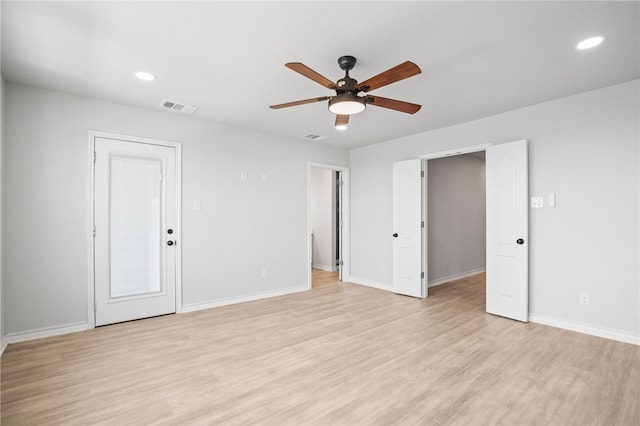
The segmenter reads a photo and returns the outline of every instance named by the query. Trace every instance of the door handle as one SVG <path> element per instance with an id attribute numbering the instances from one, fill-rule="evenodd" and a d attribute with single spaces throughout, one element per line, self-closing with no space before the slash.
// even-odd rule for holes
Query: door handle
<path id="1" fill-rule="evenodd" d="M 173 233 L 173 229 L 168 229 L 167 232 L 167 234 L 172 234 Z"/>
<path id="2" fill-rule="evenodd" d="M 170 246 L 174 245 L 174 241 L 167 241 L 167 245 Z"/>
<path id="3" fill-rule="evenodd" d="M 524 243 L 524 239 L 520 238 L 516 240 L 516 243 L 520 245 L 523 245 Z"/>
<path id="4" fill-rule="evenodd" d="M 399 237 L 398 236 L 397 232 L 396 234 L 395 232 L 392 236 L 395 238 Z"/>

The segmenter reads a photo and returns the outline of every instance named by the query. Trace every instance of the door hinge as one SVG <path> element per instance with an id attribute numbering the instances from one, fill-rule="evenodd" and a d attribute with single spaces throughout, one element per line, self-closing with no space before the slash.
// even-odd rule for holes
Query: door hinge
<path id="1" fill-rule="evenodd" d="M 93 236 L 95 239 L 96 235 L 96 228 L 94 224 L 93 229 Z"/>
<path id="2" fill-rule="evenodd" d="M 421 277 L 419 278 L 424 279 L 424 272 L 421 272 Z"/>
<path id="3" fill-rule="evenodd" d="M 96 153 L 94 150 L 93 155 L 93 162 L 96 163 Z"/>
<path id="4" fill-rule="evenodd" d="M 343 187 L 344 183 L 344 181 L 342 180 L 339 181 L 339 186 L 342 187 Z"/>
<path id="5" fill-rule="evenodd" d="M 93 306 L 94 314 L 97 310 L 97 303 L 95 299 L 94 298 Z"/>
<path id="6" fill-rule="evenodd" d="M 162 172 L 160 172 L 159 175 L 159 181 L 163 181 L 164 176 Z"/>
<path id="7" fill-rule="evenodd" d="M 340 266 L 344 265 L 344 261 L 342 260 L 338 260 L 336 264 L 339 266 Z"/>
<path id="8" fill-rule="evenodd" d="M 424 228 L 425 226 L 425 225 L 424 221 L 421 221 L 421 228 Z"/>
<path id="9" fill-rule="evenodd" d="M 421 177 L 422 177 L 426 176 L 424 175 L 424 171 L 421 171 Z"/>

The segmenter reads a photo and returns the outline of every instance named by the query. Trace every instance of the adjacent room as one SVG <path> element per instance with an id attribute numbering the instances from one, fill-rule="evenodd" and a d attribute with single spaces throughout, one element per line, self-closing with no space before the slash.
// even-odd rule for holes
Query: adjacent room
<path id="1" fill-rule="evenodd" d="M 55 425 L 238 424 L 267 425 L 640 425 L 640 1 L 511 2 L 379 1 L 144 1 L 0 1 L 0 7 L 0 422 L 4 425 L 47 424 Z"/>

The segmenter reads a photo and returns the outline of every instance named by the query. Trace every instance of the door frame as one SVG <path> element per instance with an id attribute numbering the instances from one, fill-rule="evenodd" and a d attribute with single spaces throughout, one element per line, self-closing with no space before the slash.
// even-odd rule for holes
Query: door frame
<path id="1" fill-rule="evenodd" d="M 422 232 L 422 271 L 424 271 L 425 277 L 423 288 L 423 297 L 428 297 L 429 288 L 428 273 L 428 184 L 428 160 L 431 160 L 483 151 L 488 147 L 496 144 L 492 142 L 480 144 L 462 147 L 454 149 L 425 154 L 420 155 L 418 158 L 422 160 L 422 167 L 425 177 L 423 181 L 422 200 L 422 206 L 424 226 Z"/>
<path id="2" fill-rule="evenodd" d="M 307 281 L 307 290 L 312 289 L 312 249 L 311 226 L 311 170 L 313 167 L 326 169 L 341 172 L 343 184 L 342 189 L 342 194 L 341 219 L 343 224 L 342 229 L 342 251 L 341 255 L 343 263 L 342 268 L 342 281 L 350 281 L 350 168 L 336 165 L 321 163 L 307 162 L 307 264 L 306 262 L 308 272 Z"/>
<path id="3" fill-rule="evenodd" d="M 176 223 L 174 228 L 175 239 L 181 243 L 175 245 L 176 255 L 176 288 L 176 313 L 182 313 L 182 287 L 181 272 L 182 260 L 181 215 L 182 211 L 181 176 L 181 158 L 182 144 L 178 142 L 139 137 L 100 131 L 88 130 L 87 156 L 88 164 L 88 205 L 87 228 L 87 271 L 88 275 L 87 284 L 87 329 L 95 328 L 95 260 L 94 233 L 95 179 L 95 173 L 94 150 L 96 138 L 110 139 L 175 148 L 176 160 Z"/>

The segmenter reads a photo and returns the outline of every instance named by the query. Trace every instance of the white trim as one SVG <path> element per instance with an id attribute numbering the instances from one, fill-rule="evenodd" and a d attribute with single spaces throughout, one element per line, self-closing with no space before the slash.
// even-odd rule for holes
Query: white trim
<path id="1" fill-rule="evenodd" d="M 78 332 L 85 331 L 89 328 L 88 323 L 82 322 L 84 323 L 76 323 L 59 326 L 47 327 L 40 329 L 14 333 L 10 333 L 5 336 L 5 339 L 8 344 L 23 342 L 43 338 Z"/>
<path id="2" fill-rule="evenodd" d="M 418 158 L 427 160 L 441 158 L 450 156 L 461 155 L 474 152 L 484 151 L 488 147 L 495 145 L 492 141 L 488 143 L 480 144 L 471 146 L 467 146 L 450 150 L 436 152 L 432 153 L 422 154 Z"/>
<path id="3" fill-rule="evenodd" d="M 307 261 L 308 272 L 307 281 L 308 287 L 305 289 L 310 290 L 312 286 L 312 274 L 311 267 L 312 263 L 311 210 L 311 167 L 328 169 L 341 172 L 343 184 L 342 191 L 342 218 L 343 222 L 342 237 L 342 282 L 350 281 L 350 183 L 350 169 L 347 167 L 329 164 L 309 162 L 307 164 Z"/>
<path id="4" fill-rule="evenodd" d="M 95 314 L 94 310 L 95 296 L 95 269 L 94 260 L 95 256 L 94 250 L 93 227 L 95 222 L 94 217 L 94 205 L 95 169 L 95 164 L 93 160 L 95 149 L 95 140 L 98 132 L 89 130 L 88 134 L 87 157 L 89 166 L 88 169 L 88 216 L 86 225 L 87 229 L 87 282 L 87 324 L 88 328 L 95 328 Z"/>
<path id="5" fill-rule="evenodd" d="M 422 204 L 421 209 L 421 219 L 422 223 L 421 236 L 421 270 L 422 274 L 421 283 L 421 290 L 422 298 L 428 298 L 429 294 L 428 290 L 430 286 L 428 281 L 429 269 L 428 265 L 429 255 L 429 247 L 428 243 L 429 227 L 428 215 L 429 211 L 428 194 L 428 173 L 429 171 L 427 159 L 421 159 L 421 200 Z"/>
<path id="6" fill-rule="evenodd" d="M 87 242 L 88 252 L 87 307 L 87 329 L 95 328 L 94 302 L 95 298 L 94 251 L 93 231 L 94 221 L 94 186 L 95 170 L 94 155 L 96 138 L 103 138 L 171 147 L 175 148 L 176 168 L 176 201 L 177 205 L 176 216 L 176 223 L 174 227 L 175 239 L 181 243 L 175 245 L 176 257 L 176 288 L 175 309 L 176 313 L 182 312 L 182 235 L 182 214 L 182 184 L 181 180 L 182 172 L 182 144 L 179 142 L 146 138 L 100 131 L 88 130 L 88 158 L 89 164 L 88 191 L 89 195 L 88 200 Z"/>
<path id="7" fill-rule="evenodd" d="M 210 301 L 183 305 L 181 311 L 182 313 L 186 313 L 196 311 L 213 308 L 229 305 L 281 296 L 301 292 L 308 291 L 308 286 L 306 284 L 298 286 L 263 292 L 250 294 L 251 295 L 232 297 Z"/>
<path id="8" fill-rule="evenodd" d="M 313 268 L 329 272 L 336 272 L 337 270 L 336 266 L 326 265 L 312 264 L 312 268 Z"/>
<path id="9" fill-rule="evenodd" d="M 631 344 L 640 345 L 640 335 L 635 335 L 631 333 L 623 331 L 599 327 L 578 322 L 568 321 L 561 319 L 549 317 L 543 315 L 529 314 L 529 321 L 531 322 L 559 328 L 589 335 L 600 337 Z"/>
<path id="10" fill-rule="evenodd" d="M 437 286 L 451 282 L 457 280 L 465 278 L 482 273 L 486 272 L 486 267 L 482 267 L 473 270 L 460 273 L 445 277 L 429 281 L 428 285 L 429 288 Z"/>
<path id="11" fill-rule="evenodd" d="M 183 240 L 182 235 L 182 144 L 177 142 L 172 142 L 176 150 L 175 152 L 176 166 L 176 173 L 175 177 L 176 181 L 176 224 L 175 235 L 176 243 L 174 247 L 176 251 L 176 255 L 175 276 L 176 274 L 175 303 L 176 313 L 182 313 L 182 295 L 182 245 Z"/>
<path id="12" fill-rule="evenodd" d="M 0 340 L 0 358 L 8 345 L 7 339 L 4 335 Z"/>
<path id="13" fill-rule="evenodd" d="M 393 292 L 392 285 L 385 283 L 380 282 L 352 276 L 349 282 L 355 284 L 374 288 L 391 292 Z"/>

